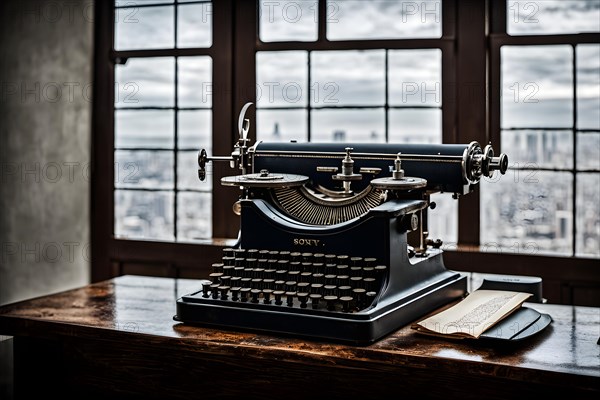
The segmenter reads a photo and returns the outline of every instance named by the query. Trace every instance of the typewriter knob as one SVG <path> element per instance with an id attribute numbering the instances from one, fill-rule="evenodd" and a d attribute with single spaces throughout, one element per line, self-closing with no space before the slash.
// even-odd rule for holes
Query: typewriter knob
<path id="1" fill-rule="evenodd" d="M 400 218 L 399 225 L 399 230 L 402 231 L 414 231 L 418 228 L 419 224 L 419 220 L 418 216 L 414 213 L 410 213 L 412 214 L 405 215 Z"/>

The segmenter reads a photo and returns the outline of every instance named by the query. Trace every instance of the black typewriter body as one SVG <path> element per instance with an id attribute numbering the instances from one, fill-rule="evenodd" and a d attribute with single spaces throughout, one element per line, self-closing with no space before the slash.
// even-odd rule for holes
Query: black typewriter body
<path id="1" fill-rule="evenodd" d="M 239 188 L 242 192 L 236 208 L 242 220 L 237 246 L 224 250 L 223 261 L 214 265 L 209 279 L 199 282 L 199 290 L 177 300 L 176 320 L 187 323 L 299 336 L 358 344 L 372 343 L 443 305 L 463 297 L 467 290 L 467 277 L 444 266 L 440 240 L 434 241 L 427 237 L 427 210 L 433 206 L 429 200 L 430 193 L 444 192 L 463 196 L 476 188 L 480 176 L 492 174 L 494 170 L 506 171 L 507 156 L 494 157 L 490 145 L 484 150 L 475 142 L 465 145 L 436 145 L 317 143 L 260 143 L 248 148 L 242 111 L 240 118 L 240 140 L 230 158 L 220 157 L 209 158 L 203 150 L 199 154 L 199 177 L 205 178 L 205 165 L 207 161 L 227 160 L 240 169 L 242 174 L 223 178 L 222 184 Z M 417 243 L 408 243 L 411 231 Z"/>

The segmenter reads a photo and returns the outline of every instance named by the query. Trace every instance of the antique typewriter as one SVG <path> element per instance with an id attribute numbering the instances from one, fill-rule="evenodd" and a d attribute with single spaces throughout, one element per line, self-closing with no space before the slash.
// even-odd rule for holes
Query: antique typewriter
<path id="1" fill-rule="evenodd" d="M 229 161 L 241 174 L 222 178 L 221 184 L 239 189 L 241 194 L 235 208 L 241 217 L 241 228 L 236 246 L 224 249 L 221 262 L 213 264 L 209 279 L 199 282 L 199 290 L 178 299 L 175 319 L 185 323 L 264 331 L 360 344 L 371 343 L 443 305 L 465 296 L 467 289 L 467 278 L 463 274 L 445 269 L 440 240 L 430 240 L 427 231 L 427 209 L 436 207 L 430 200 L 430 194 L 441 192 L 457 197 L 472 192 L 483 176 L 491 177 L 496 169 L 504 174 L 508 163 L 507 155 L 495 156 L 491 145 L 483 148 L 477 143 L 450 145 L 424 144 L 312 143 L 257 143 L 250 147 L 247 136 L 249 121 L 244 116 L 249 102 L 239 116 L 240 138 L 231 155 L 226 157 L 209 157 L 203 149 L 198 156 L 200 181 L 206 178 L 206 163 L 210 161 Z"/>

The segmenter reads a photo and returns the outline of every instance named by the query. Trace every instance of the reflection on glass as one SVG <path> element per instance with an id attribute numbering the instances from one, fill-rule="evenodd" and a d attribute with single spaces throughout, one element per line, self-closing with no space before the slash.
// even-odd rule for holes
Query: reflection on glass
<path id="1" fill-rule="evenodd" d="M 130 190 L 115 190 L 114 200 L 115 202 L 115 222 L 114 226 L 116 237 L 128 239 L 151 239 L 174 240 L 173 229 L 173 200 L 174 194 L 171 192 L 150 192 Z"/>
<path id="2" fill-rule="evenodd" d="M 600 45 L 589 45 L 579 45 L 576 47 L 577 67 L 577 129 L 600 129 Z"/>
<path id="3" fill-rule="evenodd" d="M 600 174 L 596 173 L 581 173 L 577 175 L 577 197 L 576 250 L 576 256 L 585 256 L 600 257 L 600 209 L 598 206 L 600 203 Z"/>
<path id="4" fill-rule="evenodd" d="M 256 55 L 256 65 L 257 107 L 302 107 L 307 105 L 308 93 L 307 74 L 308 76 L 308 59 L 307 52 L 303 51 L 282 51 L 280 52 L 258 52 Z"/>
<path id="5" fill-rule="evenodd" d="M 571 127 L 573 123 L 573 106 L 572 47 L 565 45 L 556 46 L 502 46 L 501 51 L 502 97 L 501 124 L 502 128 L 525 127 Z"/>
<path id="6" fill-rule="evenodd" d="M 600 132 L 589 132 L 577 134 L 577 170 L 600 170 Z"/>
<path id="7" fill-rule="evenodd" d="M 421 106 L 425 105 L 439 107 L 442 105 L 441 88 L 441 50 L 437 49 L 428 49 L 424 50 L 390 50 L 388 55 L 389 81 L 389 105 L 398 106 L 417 105 Z"/>
<path id="8" fill-rule="evenodd" d="M 115 107 L 146 107 L 157 106 L 170 107 L 174 106 L 174 58 L 170 57 L 164 57 L 162 58 L 135 58 L 129 59 L 125 65 L 117 65 L 115 68 Z"/>
<path id="9" fill-rule="evenodd" d="M 311 111 L 311 142 L 366 142 L 381 143 L 385 142 L 385 112 L 382 107 L 381 109 L 350 109 L 334 110 L 330 109 L 316 110 Z"/>
<path id="10" fill-rule="evenodd" d="M 187 110 L 178 112 L 178 145 L 179 149 L 191 149 L 198 150 L 204 147 L 208 152 L 212 145 L 212 112 L 209 110 Z"/>
<path id="11" fill-rule="evenodd" d="M 208 191 L 212 190 L 212 163 L 207 163 L 206 170 L 206 178 L 204 181 L 200 181 L 198 174 L 198 151 L 178 151 L 177 180 L 177 185 L 179 190 L 189 190 Z M 208 154 L 212 154 L 211 149 L 206 149 Z"/>
<path id="12" fill-rule="evenodd" d="M 310 101 L 313 106 L 377 105 L 383 105 L 385 101 L 385 55 L 384 50 L 368 50 L 364 51 L 320 51 L 311 53 L 311 68 Z"/>
<path id="13" fill-rule="evenodd" d="M 303 109 L 299 110 L 271 110 L 259 109 L 256 112 L 257 128 L 257 140 L 272 142 L 287 142 L 293 140 L 300 142 L 307 142 L 307 111 Z"/>
<path id="14" fill-rule="evenodd" d="M 512 35 L 534 35 L 559 34 L 600 31 L 600 2 L 596 0 L 546 0 L 542 1 L 511 0 L 507 1 L 507 32 Z"/>
<path id="15" fill-rule="evenodd" d="M 396 143 L 442 143 L 442 113 L 440 109 L 389 109 L 389 141 Z"/>
<path id="16" fill-rule="evenodd" d="M 173 176 L 174 159 L 172 151 L 137 151 L 117 150 L 115 153 L 115 166 L 114 164 L 115 176 L 114 183 L 116 188 L 172 189 L 174 180 Z"/>
<path id="17" fill-rule="evenodd" d="M 502 152 L 506 153 L 509 157 L 510 166 L 514 168 L 539 168 L 541 167 L 571 169 L 573 166 L 573 144 L 572 131 L 518 130 L 513 131 L 502 131 Z"/>
<path id="18" fill-rule="evenodd" d="M 573 178 L 571 174 L 566 172 L 526 171 L 509 168 L 505 175 L 496 174 L 493 178 L 484 178 L 481 182 L 481 241 L 482 251 L 536 255 L 544 254 L 563 255 L 572 255 L 572 226 L 573 222 L 572 201 L 572 188 Z"/>
<path id="19" fill-rule="evenodd" d="M 210 193 L 199 193 L 183 192 L 178 194 L 178 202 L 177 231 L 178 240 L 190 240 L 211 238 L 212 234 L 212 201 Z"/>
<path id="20" fill-rule="evenodd" d="M 178 6 L 178 23 L 177 48 L 203 47 L 210 47 L 212 44 L 212 27 L 213 3 L 202 3 L 196 4 Z"/>
<path id="21" fill-rule="evenodd" d="M 285 0 L 273 1 L 261 0 L 259 3 L 259 32 L 260 40 L 264 42 L 289 41 L 303 41 L 301 42 L 314 41 L 317 39 L 318 1 L 303 1 Z"/>
<path id="22" fill-rule="evenodd" d="M 430 201 L 437 203 L 434 210 L 428 209 L 428 226 L 429 238 L 434 240 L 441 239 L 445 247 L 443 248 L 450 248 L 457 245 L 458 237 L 458 201 L 447 194 L 442 194 L 438 193 L 430 196 Z"/>
<path id="23" fill-rule="evenodd" d="M 440 38 L 442 33 L 441 10 L 441 1 L 435 0 L 410 1 L 406 0 L 399 1 L 379 0 L 365 1 L 361 0 L 328 0 L 326 20 L 327 24 L 327 38 L 331 40 L 422 38 Z"/>
<path id="24" fill-rule="evenodd" d="M 115 50 L 174 48 L 174 19 L 173 15 L 174 11 L 172 6 L 159 7 L 135 7 L 135 3 L 131 2 L 127 2 L 122 5 L 132 6 L 125 8 L 119 8 L 115 10 Z"/>
<path id="25" fill-rule="evenodd" d="M 178 103 L 179 107 L 212 107 L 213 96 L 221 96 L 224 94 L 218 92 L 217 88 L 213 88 L 212 81 L 212 59 L 208 56 L 200 56 L 196 57 L 178 57 Z"/>
<path id="26" fill-rule="evenodd" d="M 115 110 L 115 146 L 118 148 L 172 148 L 174 143 L 174 138 L 173 129 L 174 125 L 173 110 Z"/>

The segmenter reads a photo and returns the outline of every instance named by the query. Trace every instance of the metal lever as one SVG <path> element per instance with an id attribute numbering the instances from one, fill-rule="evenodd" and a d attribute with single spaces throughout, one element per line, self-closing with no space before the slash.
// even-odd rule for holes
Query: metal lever
<path id="1" fill-rule="evenodd" d="M 350 187 L 351 181 L 362 180 L 362 174 L 355 174 L 353 170 L 354 164 L 354 159 L 353 161 L 350 154 L 353 148 L 348 147 L 345 148 L 346 154 L 342 162 L 342 172 L 332 176 L 332 180 L 338 180 L 343 182 L 344 192 L 347 193 L 351 193 Z"/>

